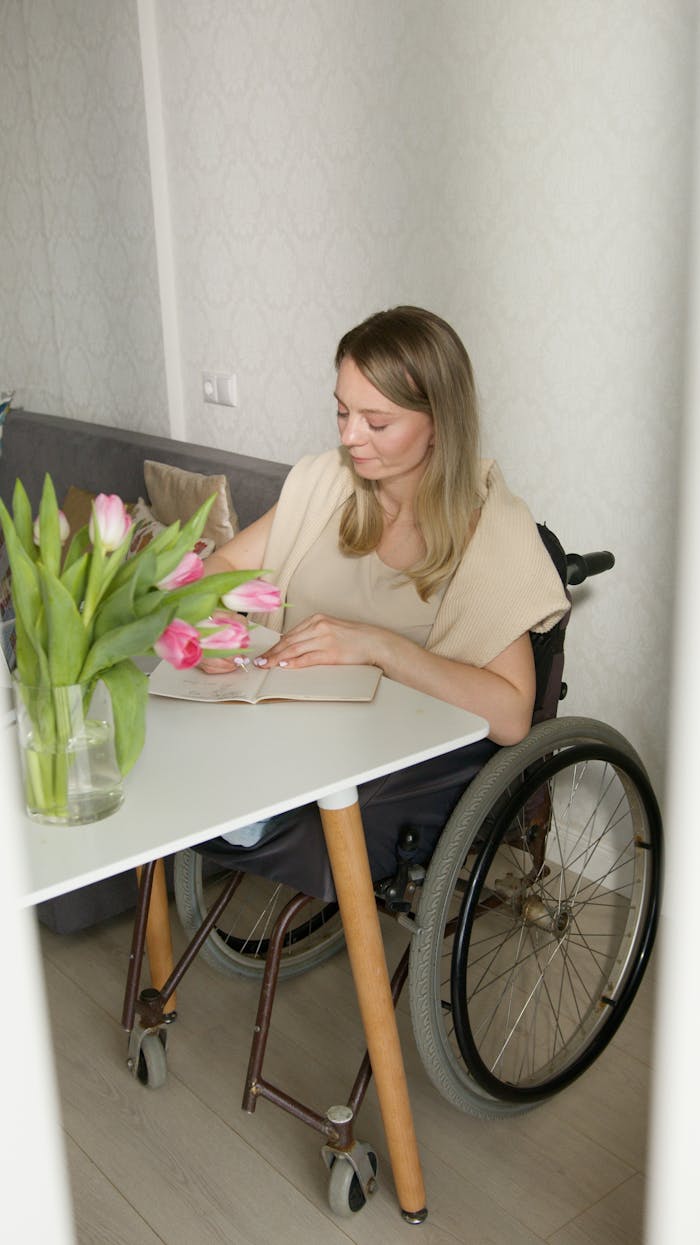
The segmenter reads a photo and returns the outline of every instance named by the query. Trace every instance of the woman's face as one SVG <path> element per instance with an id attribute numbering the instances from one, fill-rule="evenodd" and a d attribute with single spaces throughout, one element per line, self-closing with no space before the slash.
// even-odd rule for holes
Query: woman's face
<path id="1" fill-rule="evenodd" d="M 364 479 L 381 481 L 402 478 L 418 481 L 424 472 L 433 442 L 433 420 L 428 414 L 398 406 L 385 397 L 363 374 L 351 358 L 345 357 L 339 367 L 335 395 L 338 405 L 337 417 L 341 442 L 351 457 L 355 471 Z"/>

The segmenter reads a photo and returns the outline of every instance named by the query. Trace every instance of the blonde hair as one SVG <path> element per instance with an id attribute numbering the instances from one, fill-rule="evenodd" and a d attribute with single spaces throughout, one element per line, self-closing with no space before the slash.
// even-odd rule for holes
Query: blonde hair
<path id="1" fill-rule="evenodd" d="M 474 511 L 479 504 L 478 487 L 479 432 L 477 399 L 471 363 L 464 345 L 452 328 L 435 314 L 416 307 L 402 306 L 374 314 L 343 336 L 336 351 L 335 368 L 348 356 L 376 389 L 392 402 L 404 408 L 429 414 L 433 421 L 434 445 L 416 496 L 416 520 L 425 545 L 425 556 L 405 572 L 424 601 L 454 573 L 464 552 Z M 344 553 L 361 556 L 377 548 L 383 532 L 383 517 L 373 482 L 354 477 L 354 492 L 345 505 L 340 524 L 340 547 Z"/>

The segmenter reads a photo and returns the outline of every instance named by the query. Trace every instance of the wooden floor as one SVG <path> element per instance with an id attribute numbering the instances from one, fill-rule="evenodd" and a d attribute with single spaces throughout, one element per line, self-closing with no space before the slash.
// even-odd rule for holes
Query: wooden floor
<path id="1" fill-rule="evenodd" d="M 130 920 L 120 918 L 78 935 L 58 936 L 42 929 L 42 943 L 79 1245 L 267 1245 L 278 1240 L 286 1245 L 387 1245 L 414 1240 L 424 1245 L 542 1245 L 637 1245 L 641 1242 L 653 996 L 653 969 L 614 1043 L 582 1080 L 547 1105 L 509 1122 L 484 1122 L 459 1113 L 440 1097 L 427 1080 L 414 1047 L 406 1002 L 400 1006 L 400 1026 L 428 1195 L 429 1219 L 420 1228 L 405 1225 L 398 1213 L 375 1095 L 371 1089 L 360 1116 L 357 1135 L 372 1142 L 380 1158 L 381 1187 L 364 1210 L 348 1219 L 334 1219 L 327 1205 L 327 1175 L 316 1134 L 266 1102 L 250 1117 L 239 1108 L 257 997 L 255 985 L 224 979 L 198 960 L 178 992 L 178 1020 L 170 1032 L 167 1085 L 158 1091 L 144 1088 L 125 1070 L 126 1038 L 118 1025 L 130 936 Z M 279 986 L 265 1076 L 318 1110 L 346 1099 L 363 1047 L 348 965 L 344 953 L 311 973 Z M 390 922 L 386 933 L 390 963 L 403 932 Z"/>

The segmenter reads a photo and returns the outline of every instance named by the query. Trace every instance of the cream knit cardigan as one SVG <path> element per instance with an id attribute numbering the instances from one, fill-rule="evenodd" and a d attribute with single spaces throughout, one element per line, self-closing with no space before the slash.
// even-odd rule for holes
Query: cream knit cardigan
<path id="1" fill-rule="evenodd" d="M 460 564 L 446 588 L 426 645 L 427 650 L 476 666 L 484 666 L 526 631 L 549 631 L 570 607 L 558 574 L 540 538 L 535 523 L 525 503 L 510 492 L 496 462 L 483 459 L 480 474 L 481 517 Z M 288 475 L 279 499 L 264 558 L 266 572 L 279 588 L 284 599 L 292 575 L 331 517 L 352 492 L 351 468 L 344 463 L 340 449 L 302 458 Z M 259 619 L 278 632 L 284 627 L 282 608 Z"/>

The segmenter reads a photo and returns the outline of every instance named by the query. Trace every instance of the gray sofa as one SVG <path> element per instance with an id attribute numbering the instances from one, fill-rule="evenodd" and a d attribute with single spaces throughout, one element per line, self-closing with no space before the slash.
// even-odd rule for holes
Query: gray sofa
<path id="1" fill-rule="evenodd" d="M 121 429 L 71 419 L 19 410 L 8 413 L 0 455 L 0 496 L 9 505 L 15 480 L 19 476 L 36 506 L 46 471 L 51 472 L 59 502 L 71 485 L 92 492 L 118 493 L 126 502 L 148 497 L 143 474 L 143 460 L 150 459 L 204 474 L 226 474 L 241 526 L 247 525 L 275 503 L 290 465 Z M 124 911 L 135 904 L 136 884 L 132 873 L 119 875 L 38 905 L 39 919 L 58 933 L 73 932 Z"/>

